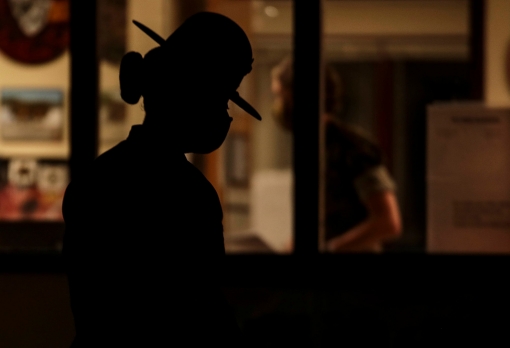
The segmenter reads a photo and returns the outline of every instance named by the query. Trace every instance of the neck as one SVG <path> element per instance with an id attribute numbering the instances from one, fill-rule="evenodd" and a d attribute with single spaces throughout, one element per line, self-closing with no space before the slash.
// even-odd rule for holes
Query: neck
<path id="1" fill-rule="evenodd" d="M 175 132 L 175 128 L 170 125 L 162 125 L 154 123 L 148 123 L 144 122 L 142 126 L 145 140 L 148 143 L 152 144 L 165 151 L 176 152 L 181 153 L 185 153 L 179 135 Z"/>

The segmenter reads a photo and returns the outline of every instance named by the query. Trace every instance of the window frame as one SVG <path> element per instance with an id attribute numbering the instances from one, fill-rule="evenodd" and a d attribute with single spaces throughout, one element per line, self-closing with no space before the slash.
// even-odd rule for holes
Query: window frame
<path id="1" fill-rule="evenodd" d="M 294 28 L 293 37 L 294 46 L 295 106 L 302 113 L 309 114 L 310 118 L 300 120 L 295 116 L 293 159 L 293 168 L 295 176 L 294 189 L 294 254 L 269 257 L 270 260 L 284 259 L 295 260 L 297 256 L 317 256 L 322 246 L 320 242 L 323 226 L 321 193 L 323 186 L 319 179 L 324 170 L 321 166 L 322 149 L 319 118 L 322 102 L 322 11 L 324 0 L 314 2 L 289 0 L 293 3 Z M 70 0 L 70 52 L 71 56 L 70 117 L 70 154 L 69 164 L 72 180 L 98 155 L 98 118 L 99 66 L 97 56 L 97 0 L 81 1 Z M 485 0 L 470 0 L 471 17 L 470 22 L 471 35 L 472 91 L 473 99 L 483 99 L 485 4 Z M 25 271 L 62 271 L 59 253 L 41 253 L 38 257 L 31 256 L 21 257 L 13 252 L 13 260 L 25 260 L 18 269 Z M 227 259 L 232 261 L 247 258 L 261 261 L 268 257 L 261 255 L 228 255 Z M 50 225 L 40 222 L 26 222 L 23 228 L 44 229 Z M 352 257 L 344 255 L 323 255 L 325 262 L 332 259 L 345 261 Z M 11 230 L 22 225 L 16 222 L 0 222 L 0 228 L 7 225 Z M 55 226 L 63 231 L 64 223 L 50 224 Z M 365 256 L 351 256 L 358 259 Z M 366 261 L 373 259 L 367 256 Z"/>

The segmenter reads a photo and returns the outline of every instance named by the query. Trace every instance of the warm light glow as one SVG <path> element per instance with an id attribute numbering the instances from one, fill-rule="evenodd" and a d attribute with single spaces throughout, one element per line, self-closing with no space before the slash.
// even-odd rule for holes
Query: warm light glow
<path id="1" fill-rule="evenodd" d="M 266 6 L 264 10 L 266 15 L 269 17 L 274 18 L 278 16 L 279 15 L 279 11 L 276 7 L 272 6 Z"/>

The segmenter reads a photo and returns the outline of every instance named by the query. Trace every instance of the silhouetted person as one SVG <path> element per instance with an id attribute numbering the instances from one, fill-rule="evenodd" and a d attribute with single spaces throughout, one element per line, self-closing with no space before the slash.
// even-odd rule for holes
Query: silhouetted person
<path id="1" fill-rule="evenodd" d="M 240 332 L 220 290 L 224 250 L 221 206 L 216 192 L 202 173 L 186 160 L 184 153 L 211 153 L 224 142 L 232 120 L 226 111 L 229 98 L 259 120 L 259 114 L 235 92 L 244 76 L 250 72 L 253 59 L 250 43 L 242 29 L 227 17 L 212 13 L 200 13 L 188 18 L 166 41 L 139 23 L 134 23 L 161 45 L 143 56 L 131 51 L 123 57 L 120 69 L 121 97 L 130 104 L 136 104 L 142 95 L 146 116 L 142 125 L 133 126 L 127 139 L 97 158 L 87 171 L 71 182 L 66 191 L 63 207 L 66 230 L 63 252 L 67 262 L 72 310 L 75 318 L 76 336 L 73 347 L 223 346 L 240 346 Z"/>

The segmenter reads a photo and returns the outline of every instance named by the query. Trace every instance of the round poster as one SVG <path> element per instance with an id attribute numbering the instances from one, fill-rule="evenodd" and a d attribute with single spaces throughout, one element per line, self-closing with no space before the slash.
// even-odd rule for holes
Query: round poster
<path id="1" fill-rule="evenodd" d="M 0 0 L 0 50 L 9 57 L 19 62 L 30 64 L 36 64 L 48 62 L 58 57 L 67 49 L 69 41 L 69 0 Z"/>

